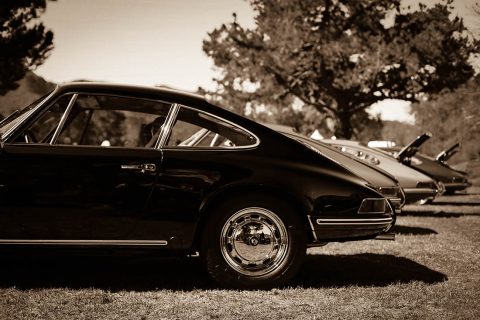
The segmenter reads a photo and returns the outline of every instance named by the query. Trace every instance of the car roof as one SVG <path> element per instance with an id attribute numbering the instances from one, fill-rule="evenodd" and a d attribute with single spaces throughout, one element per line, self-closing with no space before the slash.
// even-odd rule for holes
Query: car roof
<path id="1" fill-rule="evenodd" d="M 103 82 L 93 82 L 79 81 L 77 82 L 71 82 L 59 84 L 57 89 L 64 91 L 97 91 L 117 93 L 132 94 L 151 96 L 155 96 L 170 97 L 182 100 L 186 100 L 194 102 L 206 103 L 205 97 L 194 93 L 170 88 L 122 84 Z"/>
<path id="2" fill-rule="evenodd" d="M 162 87 L 157 87 L 132 85 L 104 82 L 95 82 L 80 81 L 65 83 L 58 85 L 56 89 L 58 95 L 66 92 L 91 93 L 97 93 L 117 95 L 125 95 L 156 100 L 163 100 L 167 101 L 171 100 L 177 103 L 197 108 L 199 110 L 213 114 L 229 121 L 231 121 L 258 136 L 261 135 L 263 140 L 268 137 L 275 139 L 284 139 L 291 141 L 281 134 L 270 129 L 248 118 L 216 105 L 209 103 L 203 96 L 189 92 Z"/>
<path id="3" fill-rule="evenodd" d="M 242 125 L 246 122 L 254 122 L 229 110 L 213 104 L 209 103 L 203 96 L 190 92 L 183 91 L 170 88 L 121 84 L 105 82 L 89 82 L 79 81 L 65 83 L 58 85 L 55 91 L 60 94 L 67 92 L 90 93 L 97 93 L 117 95 L 121 96 L 124 95 L 147 99 L 171 101 L 188 106 L 193 106 L 205 112 L 216 114 L 218 116 L 241 122 L 240 125 Z"/>

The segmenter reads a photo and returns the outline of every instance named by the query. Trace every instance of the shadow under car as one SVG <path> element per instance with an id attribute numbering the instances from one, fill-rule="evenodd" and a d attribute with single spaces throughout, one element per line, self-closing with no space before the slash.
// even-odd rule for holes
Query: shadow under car
<path id="1" fill-rule="evenodd" d="M 0 266 L 0 288 L 15 287 L 22 290 L 44 288 L 65 288 L 76 289 L 93 288 L 111 291 L 148 291 L 165 289 L 187 291 L 198 289 L 219 289 L 220 287 L 209 278 L 198 257 L 171 258 L 133 255 L 94 255 L 49 254 L 45 255 L 33 254 L 29 256 L 11 254 L 2 258 L 3 262 Z M 347 286 L 367 286 L 379 287 L 414 281 L 419 281 L 429 284 L 446 281 L 448 276 L 406 258 L 383 254 L 365 254 L 350 255 L 307 255 L 303 266 L 290 285 L 308 288 L 325 288 Z"/>

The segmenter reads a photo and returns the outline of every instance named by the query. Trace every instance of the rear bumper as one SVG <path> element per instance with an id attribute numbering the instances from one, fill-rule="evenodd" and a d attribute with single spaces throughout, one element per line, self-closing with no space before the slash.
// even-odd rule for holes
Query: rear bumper
<path id="1" fill-rule="evenodd" d="M 373 238 L 389 230 L 395 224 L 395 214 L 381 215 L 365 215 L 361 215 L 346 217 L 308 216 L 313 235 L 314 242 L 337 241 L 342 241 L 366 239 Z"/>
<path id="2" fill-rule="evenodd" d="M 389 231 L 395 223 L 396 219 L 396 215 L 394 210 L 390 201 L 385 198 L 365 198 L 359 208 L 356 214 L 343 215 L 339 214 L 335 215 L 331 213 L 323 215 L 320 213 L 307 216 L 313 240 L 308 246 L 315 246 L 324 244 L 325 242 L 346 241 L 372 239 L 383 233 Z"/>
<path id="3" fill-rule="evenodd" d="M 405 188 L 402 190 L 404 190 L 406 201 L 407 204 L 414 203 L 421 200 L 426 199 L 434 199 L 437 194 L 438 194 L 438 190 L 437 189 L 425 188 Z"/>
<path id="4" fill-rule="evenodd" d="M 464 190 L 465 189 L 473 185 L 469 182 L 444 182 L 444 185 L 447 192 Z"/>

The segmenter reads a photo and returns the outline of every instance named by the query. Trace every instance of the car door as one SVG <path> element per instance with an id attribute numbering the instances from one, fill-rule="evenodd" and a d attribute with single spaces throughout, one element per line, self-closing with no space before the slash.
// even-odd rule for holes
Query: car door
<path id="1" fill-rule="evenodd" d="M 189 107 L 177 105 L 177 115 L 169 128 L 168 134 L 162 137 L 163 159 L 156 186 L 146 214 L 148 218 L 148 224 L 139 224 L 139 231 L 151 227 L 157 223 L 160 225 L 154 229 L 164 231 L 164 236 L 169 239 L 169 247 L 186 248 L 191 244 L 201 204 L 211 192 L 222 185 L 238 182 L 239 177 L 249 176 L 242 166 L 242 157 L 248 157 L 248 150 L 258 143 L 258 139 L 245 130 L 216 117 Z"/>
<path id="2" fill-rule="evenodd" d="M 156 129 L 151 127 L 168 113 L 170 105 L 166 103 L 129 97 L 98 94 L 68 94 L 60 97 L 26 121 L 28 125 L 9 143 L 5 143 L 0 158 L 0 181 L 3 204 L 0 214 L 0 219 L 10 228 L 3 228 L 0 232 L 0 237 L 5 239 L 74 244 L 128 244 L 151 194 L 162 159 L 162 151 L 155 148 L 151 141 L 156 141 Z"/>

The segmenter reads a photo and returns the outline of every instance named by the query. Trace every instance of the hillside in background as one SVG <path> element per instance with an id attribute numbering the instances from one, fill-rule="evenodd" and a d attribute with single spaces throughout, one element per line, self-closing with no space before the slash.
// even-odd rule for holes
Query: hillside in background
<path id="1" fill-rule="evenodd" d="M 0 95 L 0 114 L 2 118 L 10 114 L 16 109 L 21 108 L 31 103 L 54 88 L 55 84 L 47 81 L 41 77 L 32 72 L 28 72 L 24 78 L 19 81 L 19 87 L 15 90 L 9 92 L 3 96 Z"/>

